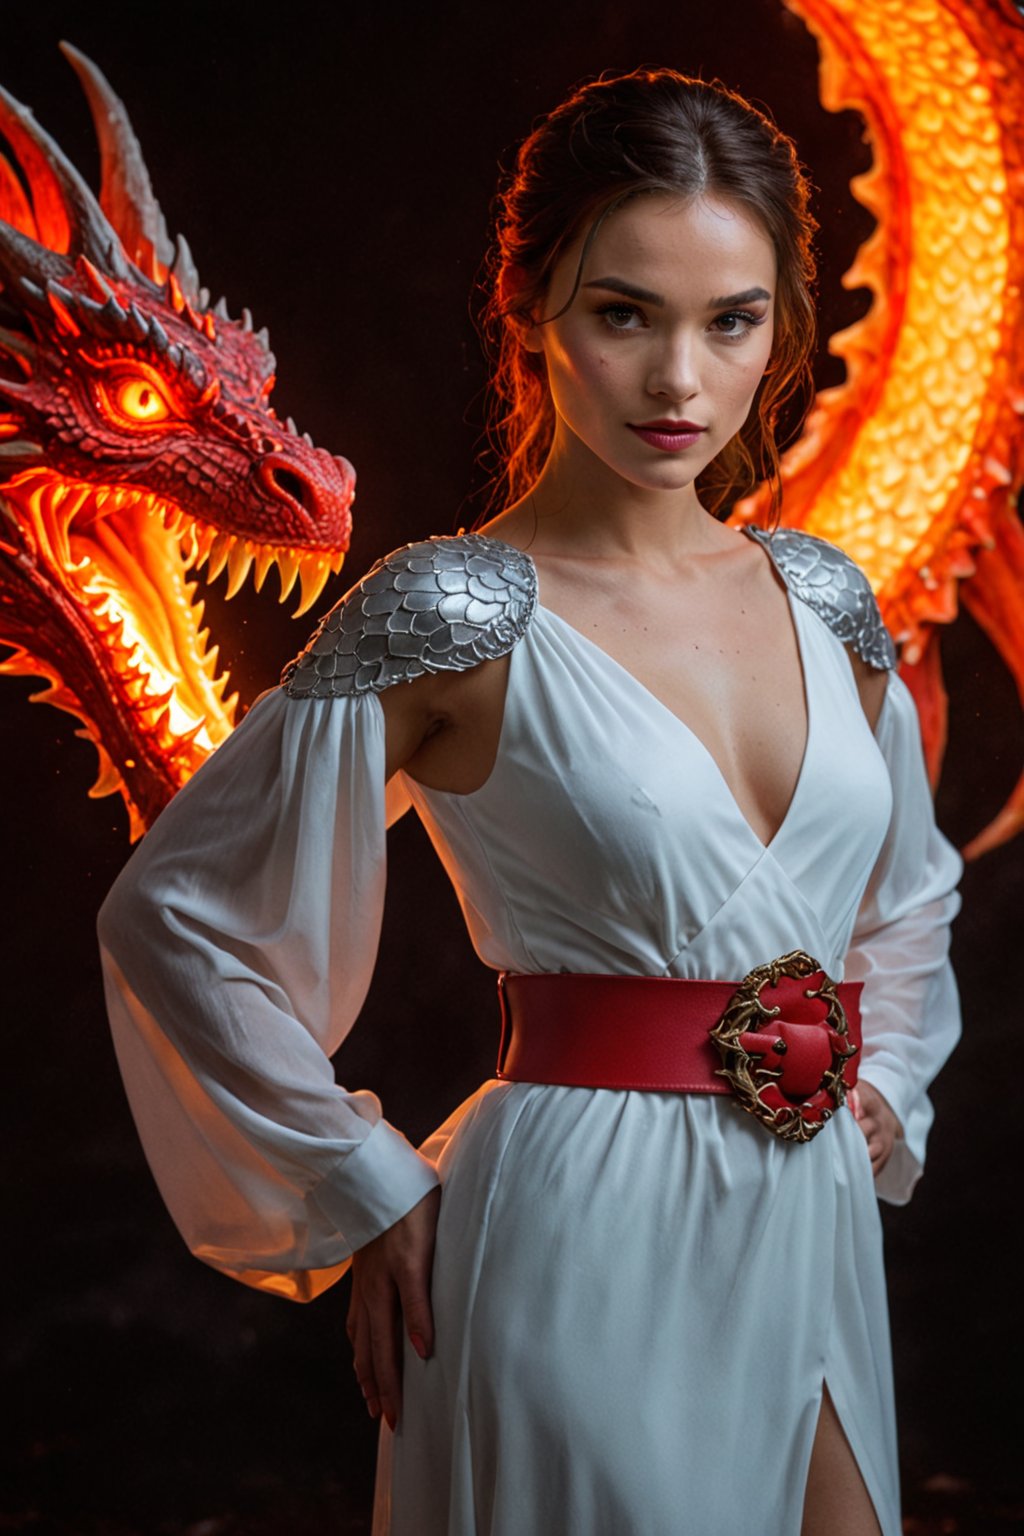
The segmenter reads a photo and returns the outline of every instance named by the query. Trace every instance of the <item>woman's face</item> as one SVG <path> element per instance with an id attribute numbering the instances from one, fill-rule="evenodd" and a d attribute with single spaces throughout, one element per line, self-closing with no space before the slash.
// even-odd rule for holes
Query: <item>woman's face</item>
<path id="1" fill-rule="evenodd" d="M 689 484 L 743 426 L 772 347 L 776 266 L 774 247 L 762 226 L 739 205 L 713 195 L 685 201 L 666 194 L 644 194 L 629 201 L 606 217 L 589 249 L 576 298 L 563 316 L 527 332 L 527 346 L 544 353 L 556 418 L 555 453 L 582 458 L 581 468 L 596 469 L 598 460 L 628 482 L 650 489 L 679 489 Z M 556 263 L 540 316 L 555 315 L 570 297 L 585 231 Z M 637 429 L 651 423 L 687 423 L 705 429 L 695 435 L 664 431 L 643 437 Z"/>

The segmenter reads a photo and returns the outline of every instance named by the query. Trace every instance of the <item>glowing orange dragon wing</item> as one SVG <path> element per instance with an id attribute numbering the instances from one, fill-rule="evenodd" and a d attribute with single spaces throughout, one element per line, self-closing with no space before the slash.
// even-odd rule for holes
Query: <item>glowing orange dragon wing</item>
<path id="1" fill-rule="evenodd" d="M 868 573 L 891 631 L 903 645 L 901 672 L 917 698 L 930 770 L 937 778 L 945 744 L 947 711 L 934 628 L 955 618 L 959 594 L 1011 669 L 1024 699 L 1024 540 L 1014 503 L 1024 475 L 1024 324 L 1021 287 L 1024 280 L 1024 25 L 1008 0 L 784 0 L 820 41 L 821 100 L 829 110 L 858 109 L 865 117 L 875 164 L 850 187 L 879 222 L 841 281 L 849 288 L 867 286 L 875 296 L 868 315 L 829 341 L 848 369 L 845 383 L 820 392 L 801 437 L 783 457 L 784 522 L 826 538 L 844 548 Z M 1001 813 L 964 851 L 971 857 L 1008 839 L 1024 826 L 1024 775 Z M 760 493 L 743 503 L 738 516 L 749 519 L 765 506 Z"/>

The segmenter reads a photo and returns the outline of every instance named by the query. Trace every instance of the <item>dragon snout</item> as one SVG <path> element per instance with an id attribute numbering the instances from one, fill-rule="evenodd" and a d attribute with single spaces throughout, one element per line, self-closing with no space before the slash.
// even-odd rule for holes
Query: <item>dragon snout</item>
<path id="1" fill-rule="evenodd" d="M 296 462 L 294 458 L 275 453 L 268 454 L 261 459 L 257 468 L 258 478 L 263 488 L 284 511 L 294 514 L 298 509 L 303 515 L 303 521 L 318 531 L 347 513 L 354 494 L 355 472 L 347 460 L 321 452 L 316 455 L 316 462 L 308 466 Z"/>
<path id="2" fill-rule="evenodd" d="M 264 481 L 272 491 L 279 493 L 286 502 L 297 501 L 309 514 L 314 515 L 317 509 L 317 500 L 315 491 L 309 480 L 290 466 L 272 462 L 264 464 Z"/>

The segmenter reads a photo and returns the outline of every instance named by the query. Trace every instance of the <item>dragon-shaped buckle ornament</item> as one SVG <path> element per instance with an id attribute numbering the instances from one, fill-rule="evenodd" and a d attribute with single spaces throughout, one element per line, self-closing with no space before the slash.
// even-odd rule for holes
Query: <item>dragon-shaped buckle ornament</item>
<path id="1" fill-rule="evenodd" d="M 729 1081 L 738 1104 L 784 1141 L 807 1142 L 819 1132 L 845 1100 L 847 1088 L 843 1075 L 845 1064 L 860 1048 L 850 1039 L 848 1022 L 834 983 L 815 960 L 802 950 L 796 950 L 753 969 L 738 986 L 724 1014 L 709 1032 L 723 1060 L 716 1073 Z M 811 988 L 788 989 L 796 1004 L 792 1011 L 806 1017 L 797 1023 L 783 1017 L 787 1002 L 768 1007 L 761 997 L 764 988 L 776 988 L 781 979 L 802 980 L 813 977 L 821 980 Z M 824 1018 L 808 1018 L 816 1002 L 825 1005 Z"/>

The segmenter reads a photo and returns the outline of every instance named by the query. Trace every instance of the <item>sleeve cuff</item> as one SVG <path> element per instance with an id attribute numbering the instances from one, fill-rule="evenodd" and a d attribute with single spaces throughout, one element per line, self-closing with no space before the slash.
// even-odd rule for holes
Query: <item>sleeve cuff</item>
<path id="1" fill-rule="evenodd" d="M 420 1154 L 404 1136 L 383 1119 L 375 1124 L 366 1137 L 323 1178 L 307 1197 L 338 1230 L 349 1252 L 354 1252 L 392 1226 L 440 1183 L 434 1164 Z"/>

